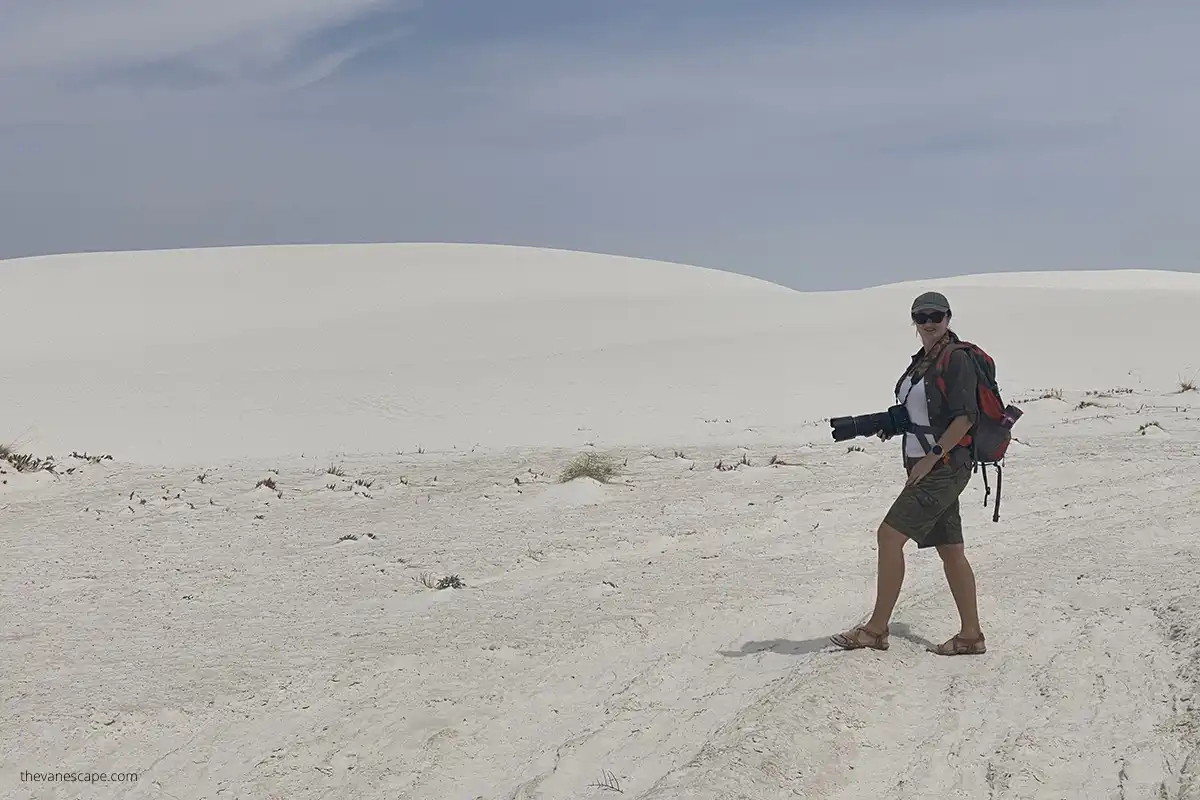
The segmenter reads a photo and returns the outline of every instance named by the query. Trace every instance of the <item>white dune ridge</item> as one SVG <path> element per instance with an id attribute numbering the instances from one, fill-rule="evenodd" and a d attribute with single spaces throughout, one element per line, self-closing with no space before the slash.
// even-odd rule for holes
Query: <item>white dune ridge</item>
<path id="1" fill-rule="evenodd" d="M 979 275 L 842 292 L 802 293 L 738 275 L 673 264 L 531 248 L 432 244 L 278 247 L 71 255 L 0 262 L 6 336 L 0 336 L 0 439 L 35 457 L 53 456 L 53 472 L 3 467 L 0 508 L 2 538 L 0 796 L 53 797 L 655 798 L 1200 797 L 1200 714 L 1194 692 L 1200 648 L 1200 440 L 1197 407 L 1200 275 L 1146 271 Z M 995 357 L 1005 398 L 1025 409 L 1005 468 L 1000 523 L 993 523 L 977 475 L 964 496 L 964 521 L 990 653 L 976 658 L 937 658 L 923 647 L 951 636 L 958 621 L 936 556 L 911 550 L 888 653 L 833 651 L 826 637 L 865 619 L 874 596 L 874 530 L 902 481 L 895 443 L 830 441 L 828 417 L 882 411 L 916 341 L 906 314 L 913 295 L 941 288 L 955 307 L 954 329 Z M 618 471 L 609 481 L 557 481 L 570 459 L 589 451 L 610 459 Z M 23 772 L 138 772 L 137 783 L 33 783 Z"/>

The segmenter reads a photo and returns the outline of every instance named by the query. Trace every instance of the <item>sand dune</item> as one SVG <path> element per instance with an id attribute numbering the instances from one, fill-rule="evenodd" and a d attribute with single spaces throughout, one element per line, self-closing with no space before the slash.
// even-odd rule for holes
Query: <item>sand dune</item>
<path id="1" fill-rule="evenodd" d="M 890 376 L 916 346 L 906 315 L 913 286 L 806 295 L 751 278 L 685 266 L 524 248 L 425 245 L 269 248 L 68 256 L 5 262 L 0 283 L 9 311 L 0 353 L 12 391 L 0 401 L 11 435 L 49 452 L 88 448 L 159 463 L 241 457 L 510 447 L 669 444 L 682 439 L 738 445 L 756 436 L 824 438 L 821 417 L 876 410 L 889 401 Z M 1056 277 L 1054 289 L 1007 285 L 1005 280 L 976 278 L 953 291 L 960 333 L 982 339 L 1003 363 L 1010 390 L 1123 386 L 1164 392 L 1200 370 L 1195 348 L 1199 285 L 1166 272 Z"/>
<path id="2" fill-rule="evenodd" d="M 0 439 L 35 457 L 53 456 L 53 472 L 2 465 L 0 795 L 7 797 L 476 798 L 1200 798 L 1200 715 L 1195 697 L 1200 641 L 1200 394 L 1181 387 L 1200 373 L 1197 276 L 1146 271 L 973 276 L 808 295 L 726 272 L 589 254 L 466 245 L 373 245 L 96 254 L 0 262 L 6 336 L 0 336 Z M 901 480 L 893 444 L 830 442 L 828 416 L 881 410 L 916 341 L 905 314 L 915 291 L 942 286 L 957 308 L 956 330 L 996 356 L 1006 396 L 1026 409 L 1006 468 L 1001 522 L 993 524 L 978 477 L 966 491 L 964 516 L 990 651 L 977 659 L 937 659 L 923 645 L 950 636 L 958 622 L 935 555 L 912 553 L 888 653 L 832 652 L 826 637 L 864 619 L 874 593 L 874 530 Z M 611 481 L 557 481 L 570 459 L 587 451 L 612 460 Z M 35 783 L 21 772 L 138 772 L 137 782 Z"/>

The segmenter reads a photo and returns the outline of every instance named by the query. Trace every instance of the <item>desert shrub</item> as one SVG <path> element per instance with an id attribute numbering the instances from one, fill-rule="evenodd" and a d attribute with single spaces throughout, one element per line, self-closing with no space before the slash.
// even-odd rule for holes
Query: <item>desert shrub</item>
<path id="1" fill-rule="evenodd" d="M 441 590 L 449 588 L 464 588 L 465 584 L 457 574 L 445 576 L 439 579 L 435 579 L 432 573 L 425 572 L 421 574 L 418 579 L 421 584 L 427 588 Z"/>
<path id="2" fill-rule="evenodd" d="M 55 464 L 53 456 L 38 458 L 30 454 L 14 453 L 10 452 L 3 457 L 19 472 L 26 473 L 42 471 L 55 472 Z"/>
<path id="3" fill-rule="evenodd" d="M 619 470 L 617 464 L 613 459 L 593 453 L 584 453 L 572 459 L 560 475 L 560 482 L 567 482 L 579 478 L 588 477 L 603 483 L 607 483 L 618 474 Z"/>
<path id="4" fill-rule="evenodd" d="M 93 465 L 98 464 L 105 460 L 113 460 L 113 458 L 110 454 L 92 455 L 85 452 L 80 454 L 78 451 L 72 451 L 70 457 L 82 460 L 84 460 Z"/>

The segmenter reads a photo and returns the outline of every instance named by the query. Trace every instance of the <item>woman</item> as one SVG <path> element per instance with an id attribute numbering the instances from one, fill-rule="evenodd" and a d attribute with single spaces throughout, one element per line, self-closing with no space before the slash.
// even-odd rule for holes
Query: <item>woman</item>
<path id="1" fill-rule="evenodd" d="M 910 312 L 923 344 L 897 385 L 897 402 L 906 406 L 916 431 L 904 434 L 903 456 L 908 479 L 877 530 L 878 548 L 877 598 L 873 614 L 866 624 L 830 638 L 842 649 L 888 649 L 888 623 L 901 589 L 905 570 L 904 547 L 910 539 L 921 549 L 935 546 L 942 560 L 945 574 L 960 616 L 960 633 L 929 651 L 942 655 L 982 654 L 987 650 L 978 617 L 975 579 L 964 549 L 958 497 L 970 481 L 973 461 L 968 447 L 960 444 L 977 420 L 976 373 L 970 355 L 961 349 L 951 353 L 943 371 L 944 392 L 929 371 L 948 344 L 959 339 L 949 328 L 951 308 L 941 293 L 926 292 L 915 299 Z"/>

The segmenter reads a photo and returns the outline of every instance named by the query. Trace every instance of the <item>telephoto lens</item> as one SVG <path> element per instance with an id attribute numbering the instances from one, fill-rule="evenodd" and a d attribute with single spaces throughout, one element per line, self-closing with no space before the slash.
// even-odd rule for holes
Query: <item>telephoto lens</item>
<path id="1" fill-rule="evenodd" d="M 896 405 L 883 412 L 878 412 L 865 415 L 830 418 L 833 441 L 843 441 L 855 438 L 872 436 L 882 431 L 891 437 L 907 431 L 911 423 L 907 410 L 903 405 Z"/>

